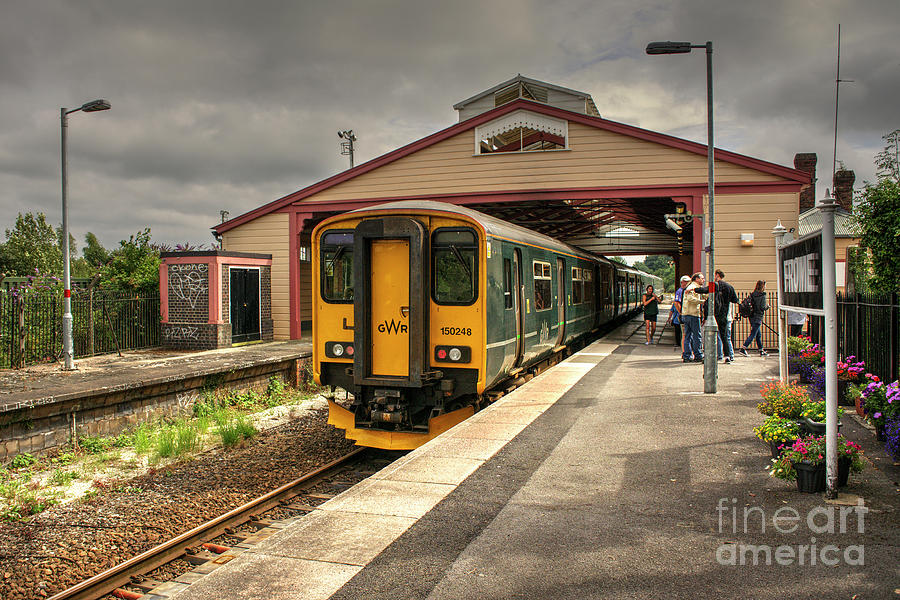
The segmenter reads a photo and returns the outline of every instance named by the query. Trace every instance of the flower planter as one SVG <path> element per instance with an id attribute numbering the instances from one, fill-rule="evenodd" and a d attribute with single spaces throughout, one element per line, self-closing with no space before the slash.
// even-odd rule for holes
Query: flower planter
<path id="1" fill-rule="evenodd" d="M 857 414 L 862 417 L 865 417 L 865 412 L 862 401 L 863 399 L 861 395 L 855 399 L 855 405 Z"/>
<path id="2" fill-rule="evenodd" d="M 848 483 L 852 459 L 848 456 L 838 457 L 838 468 L 837 481 L 836 483 L 837 487 L 845 487 Z"/>
<path id="3" fill-rule="evenodd" d="M 794 440 L 788 441 L 770 441 L 769 444 L 772 458 L 777 458 L 783 453 L 783 449 L 778 447 L 783 445 L 785 449 L 786 448 L 790 448 Z"/>
<path id="4" fill-rule="evenodd" d="M 804 462 L 792 463 L 797 475 L 796 482 L 797 480 L 798 491 L 805 493 L 820 493 L 825 491 L 826 487 L 826 472 L 824 463 L 815 465 Z"/>
<path id="5" fill-rule="evenodd" d="M 849 406 L 855 405 L 853 401 L 847 398 L 849 387 L 852 382 L 844 380 L 837 380 L 838 391 L 837 389 L 838 397 L 838 405 Z"/>
<path id="6" fill-rule="evenodd" d="M 886 442 L 885 428 L 884 424 L 875 424 L 876 437 L 877 441 L 882 442 Z"/>
<path id="7" fill-rule="evenodd" d="M 819 436 L 824 435 L 826 430 L 826 423 L 814 421 L 804 417 L 800 419 L 801 429 L 807 433 Z M 843 422 L 839 422 L 837 428 L 839 432 Z"/>

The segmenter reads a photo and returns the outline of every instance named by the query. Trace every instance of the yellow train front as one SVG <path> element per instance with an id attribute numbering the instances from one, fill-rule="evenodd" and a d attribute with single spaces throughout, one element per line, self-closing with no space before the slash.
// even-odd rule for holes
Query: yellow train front
<path id="1" fill-rule="evenodd" d="M 329 421 L 359 445 L 387 449 L 413 449 L 475 413 L 490 389 L 564 356 L 566 350 L 596 332 L 600 326 L 636 311 L 644 275 L 531 231 L 466 208 L 440 202 L 404 201 L 349 212 L 322 222 L 312 233 L 313 279 L 313 347 L 314 377 L 318 383 L 347 390 L 353 397 L 345 406 L 330 401 Z"/>

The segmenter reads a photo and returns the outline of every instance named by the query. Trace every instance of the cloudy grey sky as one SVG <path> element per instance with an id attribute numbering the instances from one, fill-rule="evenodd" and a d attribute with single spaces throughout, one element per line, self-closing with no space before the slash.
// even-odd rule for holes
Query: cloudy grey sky
<path id="1" fill-rule="evenodd" d="M 52 224 L 60 223 L 59 109 L 97 98 L 109 99 L 113 110 L 94 114 L 74 113 L 69 120 L 70 225 L 80 247 L 85 232 L 92 231 L 108 246 L 149 225 L 155 241 L 207 243 L 223 208 L 233 217 L 347 168 L 347 157 L 341 156 L 336 130 L 352 128 L 358 136 L 357 164 L 455 123 L 453 104 L 519 73 L 592 94 L 602 117 L 706 143 L 704 55 L 648 56 L 643 51 L 649 40 L 714 41 L 716 146 L 789 166 L 796 152 L 819 153 L 819 197 L 831 175 L 837 26 L 843 25 L 841 77 L 855 82 L 841 85 L 838 159 L 857 172 L 857 181 L 874 178 L 873 156 L 883 146 L 881 135 L 900 127 L 900 54 L 897 43 L 900 3 L 896 0 L 740 0 L 456 0 L 264 1 L 6 0 L 0 30 L 0 230 L 11 227 L 18 212 L 45 212 Z"/>

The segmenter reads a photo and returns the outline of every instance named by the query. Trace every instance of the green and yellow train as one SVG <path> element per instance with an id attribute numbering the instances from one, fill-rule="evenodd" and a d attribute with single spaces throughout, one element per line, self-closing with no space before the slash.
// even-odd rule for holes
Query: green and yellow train
<path id="1" fill-rule="evenodd" d="M 320 223 L 312 233 L 313 279 L 313 346 L 314 376 L 318 383 L 345 389 L 353 396 L 346 406 L 330 401 L 329 421 L 359 445 L 388 449 L 413 449 L 472 415 L 497 387 L 563 357 L 568 347 L 584 343 L 601 328 L 638 310 L 643 289 L 650 283 L 660 290 L 661 279 L 584 252 L 546 236 L 461 206 L 431 201 L 400 201 L 348 212 Z"/>

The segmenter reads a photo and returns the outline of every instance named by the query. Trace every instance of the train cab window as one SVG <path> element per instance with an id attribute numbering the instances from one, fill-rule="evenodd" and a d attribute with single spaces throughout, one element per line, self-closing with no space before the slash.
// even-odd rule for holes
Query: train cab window
<path id="1" fill-rule="evenodd" d="M 321 247 L 321 293 L 324 300 L 337 303 L 352 303 L 353 297 L 354 274 L 353 269 L 353 232 L 327 232 L 322 236 Z"/>
<path id="2" fill-rule="evenodd" d="M 477 237 L 471 229 L 443 229 L 436 229 L 432 236 L 433 280 L 433 298 L 437 304 L 460 305 L 472 304 L 477 296 L 476 276 L 477 272 Z"/>
<path id="3" fill-rule="evenodd" d="M 534 283 L 534 302 L 536 311 L 550 309 L 552 304 L 551 283 L 551 267 L 549 263 L 536 261 L 533 263 Z"/>
<path id="4" fill-rule="evenodd" d="M 504 306 L 505 309 L 509 309 L 513 308 L 512 283 L 512 267 L 510 259 L 504 259 L 503 282 Z"/>
<path id="5" fill-rule="evenodd" d="M 572 267 L 572 304 L 576 305 L 582 303 L 583 299 L 583 282 L 582 269 L 577 267 Z"/>

